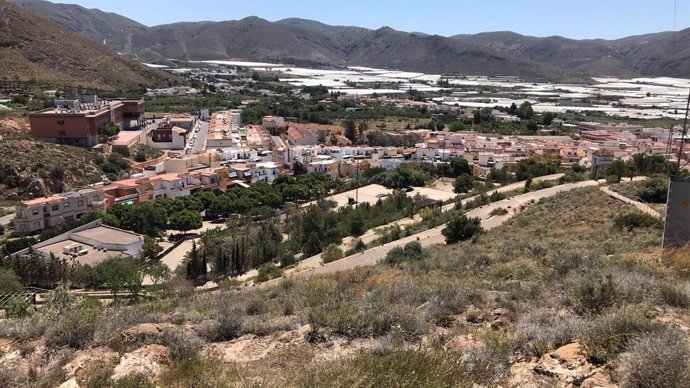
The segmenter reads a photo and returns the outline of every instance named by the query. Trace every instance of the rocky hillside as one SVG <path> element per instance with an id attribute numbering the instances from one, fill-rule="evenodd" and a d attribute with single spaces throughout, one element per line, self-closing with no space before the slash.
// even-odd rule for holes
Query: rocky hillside
<path id="1" fill-rule="evenodd" d="M 689 378 L 690 285 L 684 269 L 659 260 L 660 227 L 654 226 L 618 230 L 612 220 L 634 210 L 593 187 L 565 193 L 531 205 L 509 222 L 473 240 L 425 249 L 411 246 L 373 268 L 362 268 L 333 275 L 290 279 L 270 288 L 247 287 L 195 293 L 183 279 L 175 279 L 151 300 L 107 306 L 57 292 L 44 307 L 27 317 L 0 320 L 0 386 L 56 386 L 68 380 L 68 386 L 262 387 L 462 387 L 485 386 L 522 387 L 677 387 Z"/>
<path id="2" fill-rule="evenodd" d="M 101 180 L 103 172 L 96 162 L 96 154 L 82 148 L 44 143 L 30 138 L 27 120 L 19 117 L 18 119 L 7 119 L 0 121 L 0 194 L 0 199 L 12 201 L 32 198 L 49 194 L 62 192 Z"/>
<path id="3" fill-rule="evenodd" d="M 57 84 L 116 91 L 141 89 L 145 87 L 163 87 L 173 83 L 182 82 L 179 78 L 164 72 L 150 68 L 121 56 L 99 43 L 96 43 L 5 1 L 0 0 L 0 69 L 0 79 L 28 81 L 32 80 L 49 82 Z M 94 20 L 93 24 L 104 23 L 108 24 L 108 20 Z"/>

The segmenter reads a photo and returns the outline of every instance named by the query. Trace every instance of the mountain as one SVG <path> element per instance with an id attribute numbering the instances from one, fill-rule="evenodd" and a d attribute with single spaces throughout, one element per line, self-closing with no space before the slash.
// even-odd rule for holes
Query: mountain
<path id="1" fill-rule="evenodd" d="M 152 69 L 122 56 L 105 47 L 7 2 L 0 0 L 0 67 L 2 71 L 0 79 L 28 81 L 32 80 L 104 90 L 127 90 L 166 85 L 182 81 L 178 78 L 159 70 Z M 122 20 L 113 16 L 102 20 Z"/>
<path id="2" fill-rule="evenodd" d="M 328 25 L 314 21 L 294 18 L 272 22 L 256 17 L 217 22 L 185 22 L 148 27 L 118 15 L 67 4 L 57 4 L 36 0 L 10 0 L 15 4 L 124 54 L 150 61 L 169 63 L 169 59 L 190 60 L 233 59 L 291 63 L 299 65 L 330 66 L 358 65 L 437 73 L 483 74 L 488 75 L 509 74 L 535 80 L 539 79 L 562 80 L 597 75 L 628 77 L 644 75 L 690 77 L 690 30 L 679 31 L 675 37 L 667 32 L 630 37 L 616 40 L 577 40 L 554 36 L 542 38 L 526 36 L 511 32 L 494 32 L 446 37 L 418 32 L 408 33 L 385 27 L 375 30 L 357 27 Z"/>
<path id="3" fill-rule="evenodd" d="M 642 75 L 686 77 L 690 76 L 690 28 L 676 33 L 674 38 L 672 31 L 628 37 L 616 40 L 577 40 L 554 36 L 542 38 L 522 35 L 512 32 L 491 32 L 468 35 L 456 35 L 450 38 L 466 43 L 494 50 L 510 57 L 544 63 L 564 69 L 593 74 L 628 76 Z"/>
<path id="4" fill-rule="evenodd" d="M 71 31 L 83 36 L 91 40 L 102 43 L 107 39 L 130 28 L 141 28 L 145 26 L 135 21 L 114 13 L 109 13 L 96 9 L 88 9 L 78 5 L 68 4 L 57 4 L 41 0 L 10 0 L 9 2 L 66 28 Z"/>

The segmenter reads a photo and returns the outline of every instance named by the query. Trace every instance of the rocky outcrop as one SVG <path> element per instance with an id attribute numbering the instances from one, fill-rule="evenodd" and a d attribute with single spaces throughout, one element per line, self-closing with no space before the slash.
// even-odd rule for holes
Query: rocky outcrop
<path id="1" fill-rule="evenodd" d="M 165 365 L 171 363 L 171 355 L 169 349 L 164 346 L 156 344 L 150 344 L 142 347 L 132 352 L 124 354 L 121 358 L 119 364 L 114 369 L 111 378 L 117 380 L 135 374 L 141 374 L 150 377 L 157 377 L 162 372 Z"/>
<path id="2" fill-rule="evenodd" d="M 537 361 L 515 363 L 509 372 L 508 387 L 534 387 L 549 386 L 566 388 L 577 387 L 585 387 L 592 388 L 597 387 L 610 388 L 617 387 L 603 369 L 595 366 L 588 362 L 579 344 L 573 343 L 563 346 L 550 353 L 545 354 Z"/>

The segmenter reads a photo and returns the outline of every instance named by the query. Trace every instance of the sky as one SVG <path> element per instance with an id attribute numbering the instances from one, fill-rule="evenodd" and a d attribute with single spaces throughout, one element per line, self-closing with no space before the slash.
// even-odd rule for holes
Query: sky
<path id="1" fill-rule="evenodd" d="M 54 2 L 70 3 L 117 13 L 149 26 L 185 21 L 216 21 L 241 19 L 248 16 L 256 16 L 272 21 L 293 17 L 314 20 L 333 25 L 349 25 L 375 29 L 386 26 L 403 31 L 414 31 L 447 36 L 492 31 L 512 31 L 527 35 L 540 36 L 558 35 L 578 39 L 614 39 L 632 35 L 664 31 L 679 30 L 690 27 L 690 0 L 326 0 L 112 0 L 54 0 Z"/>

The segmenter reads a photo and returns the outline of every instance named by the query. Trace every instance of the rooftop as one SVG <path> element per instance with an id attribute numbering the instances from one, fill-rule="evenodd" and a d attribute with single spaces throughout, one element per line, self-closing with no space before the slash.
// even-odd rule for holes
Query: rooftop
<path id="1" fill-rule="evenodd" d="M 120 244 L 127 245 L 135 243 L 143 239 L 140 235 L 116 228 L 103 225 L 91 229 L 75 232 L 74 235 L 106 244 Z"/>

